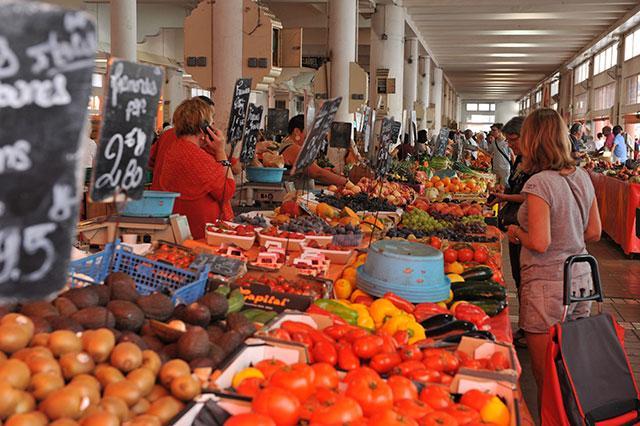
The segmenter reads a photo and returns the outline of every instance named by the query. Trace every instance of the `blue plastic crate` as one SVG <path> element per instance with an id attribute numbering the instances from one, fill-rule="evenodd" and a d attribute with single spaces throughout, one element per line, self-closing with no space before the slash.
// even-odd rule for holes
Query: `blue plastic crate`
<path id="1" fill-rule="evenodd" d="M 279 183 L 282 181 L 284 173 L 286 170 L 286 168 L 279 168 L 257 167 L 247 167 L 246 172 L 247 180 L 251 182 L 262 183 Z"/>
<path id="2" fill-rule="evenodd" d="M 86 283 L 97 284 L 102 283 L 111 272 L 124 272 L 131 276 L 136 283 L 137 290 L 140 294 L 145 295 L 155 292 L 168 291 L 174 303 L 192 303 L 204 295 L 208 279 L 209 268 L 205 267 L 200 270 L 186 270 L 174 267 L 165 263 L 151 260 L 145 257 L 134 254 L 129 247 L 117 241 L 106 245 L 103 251 L 75 261 L 70 262 L 69 273 L 72 288 Z M 86 275 L 95 282 L 90 281 L 77 274 Z"/>
<path id="3" fill-rule="evenodd" d="M 170 216 L 173 210 L 175 199 L 181 195 L 179 193 L 158 191 L 144 191 L 142 199 L 136 200 L 131 200 L 127 202 L 122 213 L 123 216 L 146 217 L 166 217 Z"/>

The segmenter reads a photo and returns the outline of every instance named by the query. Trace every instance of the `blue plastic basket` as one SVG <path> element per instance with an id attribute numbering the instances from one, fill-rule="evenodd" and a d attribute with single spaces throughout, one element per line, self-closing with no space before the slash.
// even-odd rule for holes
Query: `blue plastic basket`
<path id="1" fill-rule="evenodd" d="M 114 243 L 108 243 L 103 251 L 75 261 L 70 262 L 69 273 L 72 288 L 86 284 L 101 284 L 111 272 L 124 272 L 131 276 L 136 283 L 137 290 L 140 294 L 145 295 L 155 292 L 168 292 L 175 304 L 180 303 L 191 304 L 204 295 L 208 279 L 209 268 L 206 266 L 199 270 L 186 270 L 174 267 L 165 263 L 151 260 L 145 257 L 134 254 L 129 246 L 123 245 L 118 240 Z M 78 275 L 79 273 L 91 278 L 93 282 Z"/>
<path id="2" fill-rule="evenodd" d="M 282 181 L 284 172 L 286 171 L 286 168 L 279 168 L 257 167 L 247 167 L 246 172 L 248 181 L 252 182 L 261 183 L 278 183 Z"/>
<path id="3" fill-rule="evenodd" d="M 127 202 L 122 215 L 126 216 L 143 217 L 166 217 L 170 216 L 173 210 L 175 199 L 181 195 L 179 193 L 158 191 L 144 191 L 142 199 L 136 200 L 131 200 Z"/>

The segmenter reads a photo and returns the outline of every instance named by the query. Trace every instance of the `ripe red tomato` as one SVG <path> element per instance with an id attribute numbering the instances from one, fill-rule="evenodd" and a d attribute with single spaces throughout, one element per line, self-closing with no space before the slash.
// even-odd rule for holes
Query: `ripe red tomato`
<path id="1" fill-rule="evenodd" d="M 418 399 L 403 399 L 394 403 L 394 408 L 397 412 L 402 413 L 407 416 L 417 420 L 423 417 L 429 413 L 434 411 L 432 408 L 422 401 Z"/>
<path id="2" fill-rule="evenodd" d="M 408 374 L 408 378 L 417 382 L 425 384 L 430 383 L 440 383 L 441 379 L 441 373 L 437 371 L 429 369 L 423 368 L 424 369 L 413 370 Z"/>
<path id="3" fill-rule="evenodd" d="M 313 346 L 312 353 L 315 362 L 320 362 L 327 363 L 333 366 L 337 363 L 338 359 L 337 349 L 334 344 L 326 341 L 319 341 Z"/>
<path id="4" fill-rule="evenodd" d="M 259 414 L 271 417 L 278 426 L 293 426 L 297 424 L 300 413 L 300 402 L 296 396 L 290 391 L 276 387 L 269 387 L 260 391 L 254 398 L 252 404 L 253 411 Z"/>
<path id="5" fill-rule="evenodd" d="M 322 404 L 315 410 L 311 417 L 311 423 L 318 422 L 324 424 L 337 425 L 348 424 L 363 417 L 363 411 L 359 404 L 353 399 L 349 397 L 341 396 L 334 401 L 329 401 Z"/>
<path id="6" fill-rule="evenodd" d="M 442 240 L 439 238 L 435 236 L 431 236 L 430 239 L 429 244 L 436 249 L 438 249 L 439 250 L 442 246 Z"/>
<path id="7" fill-rule="evenodd" d="M 360 367 L 360 360 L 355 354 L 350 343 L 346 342 L 339 342 L 337 356 L 338 354 L 338 365 L 341 370 L 351 371 Z"/>
<path id="8" fill-rule="evenodd" d="M 224 424 L 224 426 L 276 426 L 276 423 L 269 417 L 265 415 L 256 413 L 243 413 L 229 418 Z"/>
<path id="9" fill-rule="evenodd" d="M 375 355 L 381 351 L 384 341 L 380 336 L 370 335 L 368 336 L 360 337 L 353 342 L 353 350 L 356 356 L 362 359 L 367 359 L 371 358 Z"/>
<path id="10" fill-rule="evenodd" d="M 444 411 L 451 415 L 451 416 L 455 418 L 459 425 L 465 425 L 469 423 L 479 421 L 480 419 L 480 415 L 478 411 L 465 405 L 459 404 L 455 404 L 445 410 Z"/>
<path id="11" fill-rule="evenodd" d="M 428 414 L 419 421 L 419 426 L 459 426 L 457 421 L 454 417 L 447 413 L 442 411 L 435 411 Z"/>
<path id="12" fill-rule="evenodd" d="M 462 249 L 458 250 L 457 255 L 458 261 L 463 262 L 469 262 L 473 260 L 474 256 L 474 252 L 472 249 L 468 248 L 460 248 Z"/>
<path id="13" fill-rule="evenodd" d="M 313 395 L 310 397 L 301 405 L 300 415 L 300 419 L 309 421 L 312 417 L 313 413 L 323 405 L 335 403 L 340 397 L 335 391 L 327 388 L 317 388 Z"/>
<path id="14" fill-rule="evenodd" d="M 441 386 L 433 385 L 424 388 L 420 394 L 420 400 L 426 403 L 435 410 L 442 410 L 447 408 L 453 404 L 452 396 L 446 388 Z"/>
<path id="15" fill-rule="evenodd" d="M 393 394 L 390 386 L 381 379 L 363 378 L 359 378 L 351 381 L 348 385 L 345 395 L 350 397 L 357 401 L 361 407 L 365 416 L 369 417 L 374 414 L 391 408 L 393 404 Z"/>
<path id="16" fill-rule="evenodd" d="M 387 409 L 376 414 L 370 418 L 369 422 L 369 426 L 418 426 L 417 422 L 407 415 L 401 414 L 391 409 Z"/>
<path id="17" fill-rule="evenodd" d="M 508 369 L 510 366 L 509 361 L 506 355 L 502 352 L 495 352 L 490 358 L 489 363 L 489 367 L 493 370 L 498 371 Z"/>
<path id="18" fill-rule="evenodd" d="M 348 332 L 344 337 L 346 341 L 352 343 L 359 338 L 362 337 L 370 335 L 370 334 L 367 330 L 358 327 Z"/>
<path id="19" fill-rule="evenodd" d="M 369 365 L 374 370 L 379 373 L 387 373 L 402 362 L 400 355 L 396 352 L 394 353 L 381 353 L 376 355 L 371 358 Z"/>
<path id="20" fill-rule="evenodd" d="M 447 263 L 451 263 L 457 261 L 458 257 L 458 252 L 454 249 L 450 248 L 445 250 L 443 254 L 444 256 L 444 262 Z"/>
<path id="21" fill-rule="evenodd" d="M 281 368 L 286 366 L 287 364 L 280 360 L 276 359 L 266 359 L 256 363 L 254 367 L 261 371 L 266 379 L 270 379 L 275 372 Z"/>
<path id="22" fill-rule="evenodd" d="M 374 370 L 369 367 L 361 367 L 348 372 L 343 381 L 345 384 L 349 384 L 351 381 L 362 378 L 371 379 L 375 379 L 379 380 L 380 378 L 379 374 Z"/>
<path id="23" fill-rule="evenodd" d="M 476 262 L 483 264 L 487 262 L 489 257 L 489 253 L 485 250 L 477 249 L 474 253 L 473 260 Z"/>
<path id="24" fill-rule="evenodd" d="M 492 395 L 489 394 L 476 389 L 467 391 L 460 399 L 460 403 L 477 411 L 481 411 L 484 406 L 492 399 Z"/>
<path id="25" fill-rule="evenodd" d="M 400 354 L 403 361 L 414 360 L 418 361 L 422 360 L 423 356 L 422 352 L 417 346 L 413 345 L 409 345 L 402 348 Z"/>
<path id="26" fill-rule="evenodd" d="M 254 377 L 250 377 L 243 380 L 238 386 L 236 390 L 238 394 L 246 396 L 253 397 L 261 390 L 264 384 L 266 384 L 266 380 L 262 378 Z"/>
<path id="27" fill-rule="evenodd" d="M 288 366 L 286 366 L 275 372 L 270 379 L 270 385 L 279 387 L 291 391 L 302 402 L 306 401 L 311 396 L 314 391 L 315 374 L 313 369 L 309 365 L 302 363 L 298 363 Z"/>
<path id="28" fill-rule="evenodd" d="M 453 376 L 443 373 L 442 372 L 440 379 L 440 383 L 444 385 L 450 385 L 453 379 Z"/>
<path id="29" fill-rule="evenodd" d="M 331 364 L 319 362 L 311 366 L 315 374 L 314 385 L 317 388 L 323 388 L 336 389 L 339 383 L 339 379 L 337 371 L 336 371 Z"/>
<path id="30" fill-rule="evenodd" d="M 394 401 L 397 401 L 405 399 L 415 399 L 418 397 L 418 393 L 416 385 L 409 379 L 405 377 L 397 375 L 393 375 L 387 379 L 387 384 L 391 387 Z"/>
<path id="31" fill-rule="evenodd" d="M 423 363 L 429 369 L 450 373 L 455 373 L 458 369 L 460 365 L 459 359 L 451 352 L 440 349 L 442 350 L 430 351 L 424 354 Z"/>
<path id="32" fill-rule="evenodd" d="M 409 360 L 401 363 L 392 369 L 391 374 L 397 375 L 401 375 L 406 377 L 411 371 L 416 370 L 422 369 L 426 366 L 420 361 L 413 360 Z"/>

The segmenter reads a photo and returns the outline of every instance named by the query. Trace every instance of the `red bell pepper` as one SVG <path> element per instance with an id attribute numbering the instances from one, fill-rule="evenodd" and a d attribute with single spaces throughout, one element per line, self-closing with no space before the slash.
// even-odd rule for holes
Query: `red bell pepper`
<path id="1" fill-rule="evenodd" d="M 415 309 L 413 313 L 415 317 L 417 322 L 421 322 L 430 317 L 438 314 L 449 313 L 448 309 L 444 308 L 438 304 L 429 302 L 421 303 L 416 305 Z"/>
<path id="2" fill-rule="evenodd" d="M 415 307 L 412 303 L 401 297 L 397 295 L 392 292 L 388 292 L 383 295 L 383 298 L 388 300 L 397 308 L 401 310 L 410 314 L 414 312 Z"/>
<path id="3" fill-rule="evenodd" d="M 457 305 L 453 313 L 456 318 L 460 320 L 468 321 L 476 325 L 477 328 L 481 330 L 486 330 L 491 327 L 488 324 L 490 318 L 481 308 L 471 303 L 462 303 Z"/>
<path id="4" fill-rule="evenodd" d="M 330 317 L 333 321 L 334 325 L 347 325 L 347 322 L 339 316 L 319 307 L 315 304 L 311 304 L 309 308 L 307 309 L 307 313 L 323 315 Z"/>

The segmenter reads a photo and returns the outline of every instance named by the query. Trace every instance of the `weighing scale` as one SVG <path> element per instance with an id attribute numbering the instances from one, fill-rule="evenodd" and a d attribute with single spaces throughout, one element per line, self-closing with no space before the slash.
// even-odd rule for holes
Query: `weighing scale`
<path id="1" fill-rule="evenodd" d="M 247 182 L 240 186 L 238 189 L 236 197 L 239 206 L 254 206 L 274 208 L 280 205 L 284 200 L 285 194 L 294 188 L 288 188 L 287 184 L 293 186 L 291 182 L 269 183 L 263 183 Z"/>
<path id="2" fill-rule="evenodd" d="M 168 217 L 157 218 L 145 217 L 131 217 L 118 215 L 104 216 L 80 222 L 77 227 L 79 239 L 87 242 L 91 245 L 103 246 L 107 243 L 111 242 L 125 234 L 134 234 L 138 236 L 138 242 L 149 242 L 161 240 L 179 244 L 192 237 L 186 216 L 173 214 Z"/>

